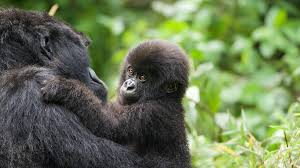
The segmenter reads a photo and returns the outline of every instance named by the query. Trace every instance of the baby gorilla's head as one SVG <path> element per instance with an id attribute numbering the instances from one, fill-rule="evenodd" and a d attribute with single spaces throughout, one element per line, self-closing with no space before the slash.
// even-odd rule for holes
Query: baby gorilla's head
<path id="1" fill-rule="evenodd" d="M 188 82 L 188 74 L 189 66 L 187 56 L 177 45 L 161 40 L 150 40 L 152 41 L 147 41 L 140 44 L 129 52 L 124 63 L 120 82 L 119 93 L 119 100 L 121 104 L 130 104 L 147 101 L 148 100 L 171 99 L 177 100 L 180 102 L 185 92 Z"/>

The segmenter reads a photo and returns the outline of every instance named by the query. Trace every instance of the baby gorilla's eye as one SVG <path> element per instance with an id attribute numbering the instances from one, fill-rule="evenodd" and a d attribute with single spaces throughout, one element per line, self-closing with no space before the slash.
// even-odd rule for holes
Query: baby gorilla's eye
<path id="1" fill-rule="evenodd" d="M 129 76 L 131 76 L 135 73 L 134 72 L 132 67 L 128 67 L 128 72 Z"/>
<path id="2" fill-rule="evenodd" d="M 145 82 L 146 80 L 146 76 L 143 74 L 138 77 L 140 81 Z"/>

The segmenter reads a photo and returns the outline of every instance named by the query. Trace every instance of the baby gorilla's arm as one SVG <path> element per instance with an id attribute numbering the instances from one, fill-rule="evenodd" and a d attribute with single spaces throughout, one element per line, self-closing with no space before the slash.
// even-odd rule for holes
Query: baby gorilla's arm
<path id="1" fill-rule="evenodd" d="M 101 100 L 96 97 L 92 91 L 79 81 L 67 79 L 60 77 L 56 77 L 45 82 L 42 91 L 45 102 L 60 104 L 76 114 L 80 119 L 82 123 L 96 135 L 100 137 L 104 137 L 115 141 L 121 143 L 136 141 L 140 142 L 143 141 L 150 136 L 152 140 L 170 140 L 170 135 L 174 135 L 177 134 L 171 130 L 175 130 L 173 121 L 176 121 L 176 117 L 169 112 L 171 111 L 164 106 L 157 102 L 148 102 L 127 106 L 123 106 L 116 103 L 105 104 L 101 102 Z"/>
<path id="2" fill-rule="evenodd" d="M 174 112 L 181 109 L 181 107 L 171 102 L 150 101 L 124 106 L 117 103 L 103 104 L 86 86 L 75 80 L 70 80 L 62 78 L 55 78 L 44 83 L 44 87 L 42 89 L 43 96 L 46 102 L 60 104 L 76 114 L 85 126 L 92 131 L 95 135 L 109 139 L 121 144 L 139 144 L 137 151 L 141 154 L 145 154 L 144 159 L 144 164 L 150 167 L 175 167 L 181 167 L 186 163 L 181 160 L 186 155 L 183 145 L 179 142 L 184 142 L 184 138 L 181 134 L 184 130 L 183 124 L 181 113 L 174 116 Z M 151 147 L 152 145 L 156 146 L 155 151 L 148 151 L 147 143 Z M 170 107 L 175 109 L 175 111 L 170 110 Z"/>
<path id="3" fill-rule="evenodd" d="M 79 81 L 70 79 L 66 79 L 61 77 L 55 77 L 50 79 L 43 82 L 44 87 L 41 89 L 43 97 L 46 102 L 51 103 L 59 104 L 65 107 L 69 110 L 76 114 L 80 119 L 83 124 L 96 135 L 100 137 L 104 137 L 122 143 L 126 142 L 128 138 L 129 125 L 136 126 L 132 121 L 139 122 L 139 121 L 131 119 L 133 114 L 130 114 L 129 116 L 122 112 L 124 109 L 121 110 L 119 107 L 114 104 L 105 104 L 99 99 L 95 95 L 95 94 L 82 83 Z M 126 108 L 127 112 L 130 110 Z"/>
<path id="4" fill-rule="evenodd" d="M 110 134 L 109 129 L 112 129 L 112 125 L 114 121 L 113 117 L 105 110 L 106 107 L 102 101 L 95 96 L 95 94 L 82 83 L 79 81 L 70 79 L 66 79 L 62 77 L 56 77 L 51 79 L 50 79 L 43 82 L 43 86 L 41 90 L 43 97 L 46 102 L 51 103 L 59 104 L 65 107 L 76 114 L 80 119 L 83 124 L 95 134 L 98 136 L 105 137 L 109 138 Z"/>

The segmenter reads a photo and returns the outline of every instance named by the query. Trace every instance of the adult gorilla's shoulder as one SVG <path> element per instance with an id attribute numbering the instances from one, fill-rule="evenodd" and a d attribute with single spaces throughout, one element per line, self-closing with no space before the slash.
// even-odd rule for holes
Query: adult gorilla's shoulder
<path id="1" fill-rule="evenodd" d="M 64 108 L 57 105 L 44 103 L 41 98 L 40 87 L 40 83 L 44 77 L 51 75 L 59 75 L 73 79 L 79 80 L 95 92 L 100 98 L 105 99 L 106 93 L 105 87 L 89 73 L 86 44 L 86 40 L 81 34 L 74 31 L 68 26 L 43 13 L 35 12 L 30 12 L 14 9 L 2 9 L 0 12 L 0 167 L 70 167 L 137 167 L 138 157 L 119 145 L 107 140 L 96 137 L 81 124 L 76 116 Z"/>

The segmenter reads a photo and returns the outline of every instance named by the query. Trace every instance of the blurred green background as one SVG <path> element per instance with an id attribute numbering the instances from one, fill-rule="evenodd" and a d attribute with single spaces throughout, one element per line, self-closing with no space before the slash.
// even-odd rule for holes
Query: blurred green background
<path id="1" fill-rule="evenodd" d="M 90 61 L 97 74 L 110 86 L 110 94 L 113 98 L 119 76 L 119 66 L 129 49 L 144 40 L 154 38 L 164 39 L 175 42 L 182 46 L 189 55 L 191 62 L 190 86 L 187 92 L 184 102 L 189 143 L 191 151 L 193 167 L 300 167 L 300 134 L 299 125 L 300 107 L 297 100 L 300 95 L 300 0 L 171 0 L 50 0 L 46 1 L 38 0 L 1 0 L 0 7 L 16 7 L 33 10 L 49 11 L 52 5 L 58 4 L 59 8 L 55 16 L 65 21 L 77 29 L 89 35 L 93 42 L 89 49 L 91 57 Z"/>

